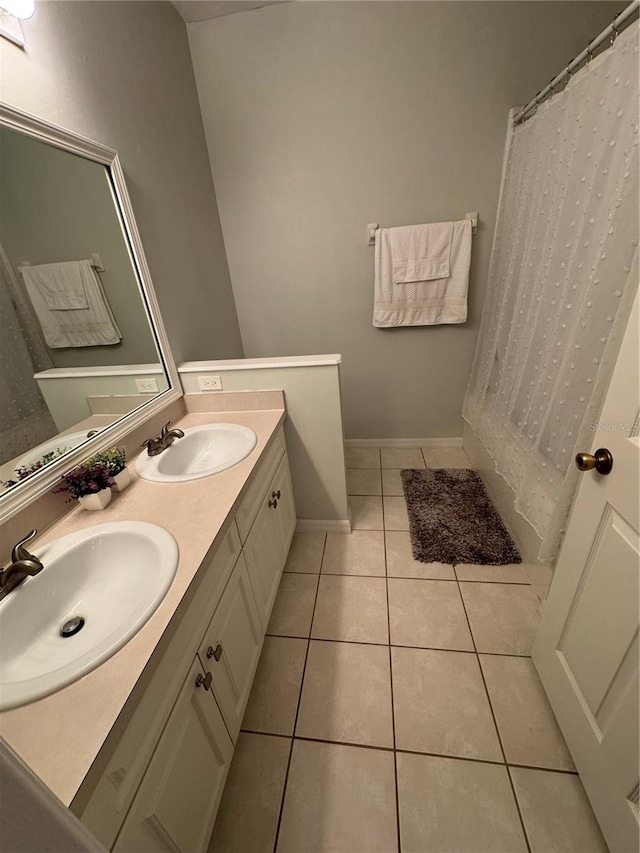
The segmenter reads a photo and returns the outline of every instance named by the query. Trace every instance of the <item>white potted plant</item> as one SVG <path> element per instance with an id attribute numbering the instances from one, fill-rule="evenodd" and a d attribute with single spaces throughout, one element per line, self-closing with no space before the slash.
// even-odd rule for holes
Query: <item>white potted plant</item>
<path id="1" fill-rule="evenodd" d="M 77 500 L 86 510 L 97 510 L 104 509 L 109 503 L 111 499 L 110 476 L 108 469 L 104 464 L 90 459 L 67 472 L 63 477 L 63 486 L 58 491 L 67 492 L 72 500 Z"/>
<path id="2" fill-rule="evenodd" d="M 124 448 L 113 447 L 105 451 L 97 454 L 91 458 L 91 461 L 95 461 L 104 465 L 107 469 L 112 480 L 111 485 L 112 490 L 116 492 L 122 492 L 130 483 L 130 473 L 126 465 L 126 453 Z"/>

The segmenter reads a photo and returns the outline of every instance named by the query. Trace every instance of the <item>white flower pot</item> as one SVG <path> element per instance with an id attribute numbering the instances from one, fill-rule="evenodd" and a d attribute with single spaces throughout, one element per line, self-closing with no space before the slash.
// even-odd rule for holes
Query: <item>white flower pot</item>
<path id="1" fill-rule="evenodd" d="M 130 473 L 128 468 L 124 468 L 122 471 L 112 477 L 113 481 L 112 490 L 116 492 L 121 492 L 130 484 L 131 480 Z"/>
<path id="2" fill-rule="evenodd" d="M 104 509 L 110 502 L 112 497 L 111 488 L 107 488 L 95 493 L 90 494 L 80 497 L 78 500 L 83 508 L 91 511 Z"/>

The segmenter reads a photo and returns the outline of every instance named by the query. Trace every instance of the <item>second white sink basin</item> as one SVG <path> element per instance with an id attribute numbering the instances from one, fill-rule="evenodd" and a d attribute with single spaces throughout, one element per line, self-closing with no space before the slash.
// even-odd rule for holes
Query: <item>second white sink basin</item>
<path id="1" fill-rule="evenodd" d="M 178 546 L 173 536 L 163 528 L 147 522 L 128 521 L 102 524 L 71 534 L 31 550 L 44 564 L 44 568 L 7 594 L 0 604 L 0 710 L 16 707 L 46 696 L 77 680 L 117 652 L 143 627 L 165 597 L 175 575 L 178 563 Z"/>
<path id="2" fill-rule="evenodd" d="M 248 456 L 254 448 L 258 439 L 252 430 L 242 425 L 229 423 L 218 423 L 185 429 L 185 436 L 176 440 L 169 448 L 156 456 L 149 456 L 145 450 L 136 461 L 136 471 L 142 479 L 158 482 L 180 482 L 203 478 L 230 468 Z"/>
<path id="3" fill-rule="evenodd" d="M 82 431 L 56 436 L 25 454 L 15 464 L 15 468 L 25 467 L 29 467 L 50 453 L 54 453 L 56 457 L 72 450 L 88 440 L 88 434 L 86 429 Z"/>

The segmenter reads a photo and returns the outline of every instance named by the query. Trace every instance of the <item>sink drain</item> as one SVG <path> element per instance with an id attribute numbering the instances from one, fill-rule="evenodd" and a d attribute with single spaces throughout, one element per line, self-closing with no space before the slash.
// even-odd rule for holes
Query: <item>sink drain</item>
<path id="1" fill-rule="evenodd" d="M 60 629 L 60 635 L 64 638 L 73 636 L 81 630 L 85 623 L 85 619 L 79 615 L 66 621 Z"/>

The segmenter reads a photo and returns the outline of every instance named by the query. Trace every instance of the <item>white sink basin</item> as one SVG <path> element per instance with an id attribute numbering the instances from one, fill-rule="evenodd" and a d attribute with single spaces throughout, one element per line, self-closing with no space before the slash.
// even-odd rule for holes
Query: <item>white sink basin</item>
<path id="1" fill-rule="evenodd" d="M 149 457 L 145 450 L 136 460 L 136 471 L 142 479 L 158 482 L 182 482 L 206 477 L 231 467 L 246 458 L 256 445 L 257 437 L 251 429 L 241 425 L 229 423 L 220 423 L 185 429 L 184 437 L 176 440 L 169 448 L 156 456 Z"/>
<path id="2" fill-rule="evenodd" d="M 163 528 L 151 523 L 131 521 L 101 524 L 63 537 L 32 551 L 46 566 L 40 573 L 27 579 L 0 602 L 0 710 L 17 707 L 48 695 L 75 681 L 98 666 L 124 646 L 145 624 L 160 604 L 169 589 L 178 565 L 178 546 L 172 535 Z M 62 627 L 77 617 L 85 621 L 71 636 L 62 636 Z"/>
<path id="3" fill-rule="evenodd" d="M 25 454 L 15 463 L 15 468 L 24 467 L 28 467 L 40 460 L 46 455 L 50 453 L 55 453 L 56 457 L 76 448 L 88 439 L 87 430 L 56 436 Z"/>

